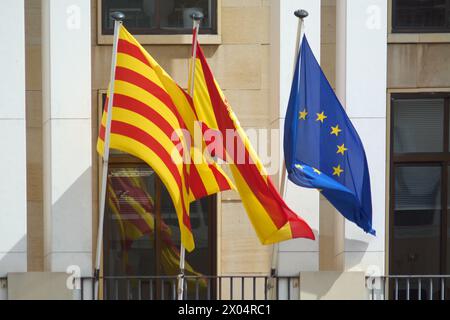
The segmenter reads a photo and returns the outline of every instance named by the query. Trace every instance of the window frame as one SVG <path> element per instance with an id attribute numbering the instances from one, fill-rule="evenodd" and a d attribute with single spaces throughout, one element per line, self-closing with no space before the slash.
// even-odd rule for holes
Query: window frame
<path id="1" fill-rule="evenodd" d="M 446 0 L 446 14 L 447 26 L 442 28 L 438 28 L 432 27 L 429 28 L 425 27 L 400 27 L 396 26 L 397 18 L 396 14 L 397 4 L 397 0 L 391 0 L 391 12 L 390 16 L 391 20 L 391 27 L 390 33 L 395 34 L 441 34 L 450 33 L 450 20 L 449 22 L 450 14 L 450 1 Z"/>
<path id="2" fill-rule="evenodd" d="M 450 183 L 448 177 L 450 162 L 450 147 L 449 143 L 450 127 L 450 92 L 418 92 L 416 93 L 391 93 L 390 100 L 390 148 L 389 179 L 389 228 L 388 232 L 389 236 L 389 241 L 388 245 L 389 253 L 389 271 L 392 275 L 393 266 L 394 228 L 395 196 L 395 180 L 396 166 L 437 166 L 441 167 L 441 197 L 440 246 L 439 251 L 440 274 L 447 274 L 447 269 L 448 251 L 448 237 L 447 232 L 450 208 L 449 207 L 450 199 L 448 199 L 448 192 Z M 406 153 L 402 154 L 394 153 L 394 109 L 395 101 L 401 99 L 431 99 L 444 99 L 443 152 L 425 153 Z"/>
<path id="3" fill-rule="evenodd" d="M 133 34 L 136 39 L 143 45 L 192 45 L 192 33 L 168 33 Z M 218 45 L 222 44 L 222 27 L 221 23 L 222 15 L 222 0 L 215 0 L 215 10 L 214 10 L 216 18 L 212 20 L 215 25 L 214 33 L 205 33 L 200 27 L 199 41 L 205 45 Z M 103 34 L 103 0 L 97 0 L 97 45 L 113 45 L 113 34 Z"/>
<path id="4" fill-rule="evenodd" d="M 212 201 L 210 201 L 209 216 L 209 226 L 208 230 L 210 263 L 211 267 L 211 275 L 205 275 L 208 276 L 214 276 L 219 275 L 220 269 L 220 252 L 219 248 L 220 244 L 220 210 L 220 205 L 221 200 L 220 193 L 216 195 L 212 196 Z M 125 154 L 118 154 L 116 155 L 110 154 L 109 165 L 116 168 L 120 167 L 131 168 L 138 166 L 148 166 L 145 162 L 131 155 Z M 98 113 L 97 111 L 96 131 L 98 132 L 102 117 L 104 102 L 107 94 L 107 90 L 98 90 L 97 107 Z M 99 199 L 101 186 L 100 185 L 103 166 L 102 157 L 98 155 L 98 186 L 97 190 Z M 103 276 L 104 274 L 105 267 L 104 263 L 105 243 L 106 236 L 103 237 L 102 244 L 102 257 L 101 262 L 100 275 Z M 160 189 L 163 185 L 161 180 L 157 174 L 155 184 Z M 212 294 L 216 291 L 213 285 L 212 288 Z M 161 269 L 157 266 L 157 273 Z M 155 196 L 155 204 L 158 203 Z M 101 283 L 101 288 L 103 288 L 103 283 Z M 101 292 L 102 296 L 105 292 Z"/>

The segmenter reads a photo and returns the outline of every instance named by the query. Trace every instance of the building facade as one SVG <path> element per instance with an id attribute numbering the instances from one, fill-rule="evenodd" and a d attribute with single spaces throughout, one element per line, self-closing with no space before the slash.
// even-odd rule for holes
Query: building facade
<path id="1" fill-rule="evenodd" d="M 6 176 L 0 180 L 0 280 L 0 298 L 12 298 L 13 291 L 20 297 L 20 286 L 12 290 L 11 275 L 21 274 L 39 278 L 76 272 L 80 277 L 92 277 L 95 260 L 98 223 L 100 159 L 95 149 L 101 114 L 110 75 L 112 46 L 112 12 L 119 10 L 126 14 L 125 25 L 181 87 L 187 87 L 192 21 L 188 15 L 195 9 L 205 14 L 199 39 L 217 80 L 276 182 L 280 183 L 282 131 L 298 44 L 299 21 L 292 13 L 300 7 L 310 12 L 303 25 L 303 29 L 320 64 L 360 135 L 366 149 L 371 177 L 375 237 L 367 234 L 343 218 L 316 190 L 301 189 L 288 182 L 285 197 L 287 203 L 309 223 L 316 235 L 317 241 L 293 240 L 274 247 L 260 245 L 237 194 L 231 191 L 195 203 L 192 210 L 192 221 L 198 249 L 186 257 L 192 275 L 258 277 L 265 281 L 274 268 L 278 277 L 293 277 L 310 272 L 358 273 L 381 278 L 400 275 L 447 275 L 450 270 L 450 256 L 448 216 L 449 200 L 450 42 L 449 1 L 355 0 L 170 0 L 6 0 L 9 10 L 2 11 L 4 26 L 0 33 L 7 45 L 0 48 L 3 102 L 0 106 L 1 158 Z M 173 207 L 167 192 L 154 171 L 136 158 L 113 151 L 109 174 L 109 190 L 104 230 L 102 269 L 104 299 L 124 289 L 109 284 L 106 277 L 177 277 L 179 233 Z M 447 294 L 450 285 L 439 277 L 432 288 L 408 283 L 408 288 L 424 294 Z M 268 291 L 256 284 L 258 297 L 264 298 Z"/>

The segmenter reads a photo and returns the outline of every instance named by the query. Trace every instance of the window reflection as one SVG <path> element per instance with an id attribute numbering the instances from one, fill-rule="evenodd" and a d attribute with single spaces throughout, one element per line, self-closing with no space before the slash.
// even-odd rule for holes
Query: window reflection
<path id="1" fill-rule="evenodd" d="M 143 288 L 142 281 L 127 281 L 132 277 L 175 276 L 179 274 L 180 251 L 179 252 L 180 235 L 177 217 L 170 196 L 153 170 L 143 167 L 130 168 L 110 168 L 108 178 L 107 206 L 105 224 L 104 251 L 104 275 L 115 279 L 107 282 L 106 294 L 115 298 L 128 299 L 136 296 Z M 212 197 L 194 203 L 191 208 L 191 218 L 193 231 L 196 242 L 196 250 L 191 254 L 186 254 L 185 275 L 200 277 L 213 274 L 213 266 L 211 262 L 213 255 L 210 233 L 210 220 Z M 172 292 L 174 281 L 165 283 L 147 281 L 143 284 L 155 292 L 153 298 L 162 298 Z M 206 282 L 205 278 L 200 278 L 198 284 L 190 281 L 186 284 L 191 287 L 189 292 L 195 292 L 192 286 L 198 286 L 200 294 L 204 294 L 206 290 Z M 169 286 L 165 290 L 161 290 L 161 286 Z M 125 280 L 115 280 L 122 276 Z"/>

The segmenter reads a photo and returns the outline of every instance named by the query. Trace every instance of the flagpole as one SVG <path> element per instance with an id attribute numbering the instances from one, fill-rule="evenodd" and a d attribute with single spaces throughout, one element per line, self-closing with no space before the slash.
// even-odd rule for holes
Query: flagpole
<path id="1" fill-rule="evenodd" d="M 296 63 L 300 48 L 301 40 L 303 36 L 304 30 L 303 26 L 304 24 L 304 19 L 310 14 L 305 10 L 301 9 L 294 12 L 294 14 L 299 20 L 298 26 L 296 43 L 294 61 L 294 72 L 295 74 Z M 287 188 L 287 170 L 285 160 L 283 155 L 281 174 L 282 174 L 280 184 L 280 193 L 284 200 L 286 198 Z M 279 244 L 277 243 L 273 245 L 272 259 L 271 266 L 271 277 L 275 277 L 277 274 L 277 265 L 279 249 Z"/>
<path id="2" fill-rule="evenodd" d="M 96 261 L 94 273 L 94 299 L 99 300 L 99 288 L 101 256 L 102 256 L 103 232 L 105 209 L 107 186 L 108 165 L 109 161 L 110 137 L 112 117 L 112 113 L 114 96 L 114 85 L 117 57 L 117 50 L 119 38 L 119 32 L 126 15 L 120 12 L 114 12 L 111 16 L 114 21 L 114 36 L 111 68 L 109 94 L 107 112 L 107 119 L 105 131 L 102 173 L 101 188 L 101 193 L 99 201 L 99 215 L 96 252 Z"/>
<path id="3" fill-rule="evenodd" d="M 195 76 L 195 72 L 196 68 L 195 67 L 197 55 L 197 44 L 200 26 L 201 22 L 205 16 L 200 12 L 194 12 L 191 16 L 193 20 L 194 40 L 193 42 L 192 57 L 190 75 L 190 81 L 188 91 L 189 95 L 192 97 L 194 96 Z M 186 252 L 185 248 L 181 242 L 180 249 L 180 263 L 179 267 L 180 269 L 180 273 L 178 277 L 178 300 L 183 300 L 184 296 L 185 271 L 185 256 Z"/>

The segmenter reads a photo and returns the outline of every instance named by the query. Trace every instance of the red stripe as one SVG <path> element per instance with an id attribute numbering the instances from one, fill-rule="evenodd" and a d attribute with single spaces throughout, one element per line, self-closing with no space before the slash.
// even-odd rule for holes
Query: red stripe
<path id="1" fill-rule="evenodd" d="M 116 134 L 128 137 L 144 145 L 150 149 L 158 155 L 165 164 L 175 180 L 180 191 L 183 213 L 183 222 L 188 229 L 191 230 L 190 220 L 185 207 L 184 195 L 181 191 L 183 186 L 181 177 L 177 167 L 173 162 L 170 155 L 158 141 L 144 131 L 138 128 L 123 122 L 117 121 L 113 121 L 111 129 L 113 134 Z"/>
<path id="2" fill-rule="evenodd" d="M 103 142 L 105 139 L 105 133 L 106 129 L 105 126 L 101 125 L 100 128 L 99 133 L 99 137 Z"/>
<path id="3" fill-rule="evenodd" d="M 209 166 L 211 170 L 214 175 L 220 190 L 223 191 L 230 190 L 231 188 L 231 186 L 228 181 L 222 174 L 214 165 L 210 164 Z"/>
<path id="4" fill-rule="evenodd" d="M 240 137 L 234 137 L 234 142 L 235 150 L 226 149 L 236 156 L 236 153 L 232 152 L 238 150 L 245 150 L 245 164 L 235 164 L 243 177 L 267 212 L 278 229 L 282 228 L 289 220 L 300 222 L 304 221 L 296 215 L 286 204 L 277 191 L 269 177 L 267 177 L 267 184 L 262 176 L 257 166 L 249 163 L 250 156 L 248 151 L 245 147 L 244 143 Z M 219 93 L 214 80 L 211 69 L 207 63 L 201 47 L 198 44 L 198 55 L 202 65 L 203 71 L 216 118 L 218 126 L 226 140 L 226 130 L 230 129 L 237 130 L 229 114 L 228 109 L 225 103 L 222 99 Z M 306 223 L 306 232 L 309 238 L 314 238 L 312 231 Z M 231 144 L 224 142 L 226 147 Z"/>
<path id="5" fill-rule="evenodd" d="M 142 75 L 136 72 L 122 67 L 118 67 L 116 73 L 116 80 L 124 81 L 136 86 L 150 93 L 163 103 L 175 116 L 180 124 L 180 128 L 186 129 L 187 128 L 185 124 L 173 102 L 168 94 L 160 87 Z"/>
<path id="6" fill-rule="evenodd" d="M 122 67 L 116 67 L 116 80 L 119 80 L 131 83 L 150 93 L 163 103 L 165 105 L 166 105 L 176 114 L 178 113 L 176 108 L 171 98 L 167 92 L 158 85 L 153 82 L 141 74 L 129 69 Z"/>
<path id="7" fill-rule="evenodd" d="M 139 60 L 150 67 L 151 67 L 150 63 L 143 53 L 139 47 L 123 39 L 119 39 L 118 46 L 118 53 L 123 53 L 131 56 Z"/>
<path id="8" fill-rule="evenodd" d="M 138 187 L 133 186 L 133 185 L 129 178 L 125 177 L 116 177 L 114 179 L 116 184 L 119 184 L 121 190 L 125 191 L 127 195 L 131 196 L 134 199 L 142 206 L 145 211 L 150 213 L 153 212 L 153 201 L 150 195 L 149 195 L 142 189 Z"/>
<path id="9" fill-rule="evenodd" d="M 195 199 L 200 199 L 208 195 L 208 193 L 201 178 L 195 165 L 191 165 L 190 169 L 189 182 L 192 186 L 192 191 L 194 195 Z"/>
<path id="10" fill-rule="evenodd" d="M 114 108 L 119 108 L 133 112 L 145 118 L 154 124 L 163 131 L 170 140 L 175 130 L 164 117 L 163 117 L 150 106 L 142 102 L 131 97 L 120 94 L 114 94 Z"/>

